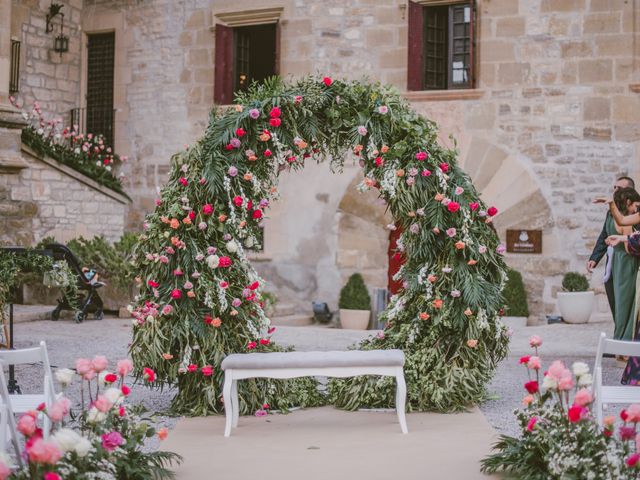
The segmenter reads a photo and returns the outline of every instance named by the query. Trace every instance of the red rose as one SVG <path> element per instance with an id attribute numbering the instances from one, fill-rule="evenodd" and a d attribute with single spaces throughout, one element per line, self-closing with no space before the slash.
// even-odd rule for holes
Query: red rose
<path id="1" fill-rule="evenodd" d="M 529 361 L 531 357 L 530 355 L 526 355 L 526 356 L 521 357 L 519 361 L 520 364 L 527 364 Z"/>
<path id="2" fill-rule="evenodd" d="M 209 215 L 213 214 L 214 210 L 213 206 L 210 204 L 205 204 L 202 209 L 202 211 L 205 215 Z"/>
<path id="3" fill-rule="evenodd" d="M 473 211 L 477 210 L 479 207 L 479 203 L 477 202 L 470 202 L 469 204 L 469 208 Z"/>
<path id="4" fill-rule="evenodd" d="M 155 372 L 151 369 L 147 367 L 146 366 L 143 370 L 143 377 L 146 381 L 150 382 L 154 382 L 155 380 Z"/>
<path id="5" fill-rule="evenodd" d="M 252 214 L 252 218 L 257 220 L 262 218 L 263 214 L 261 210 L 257 209 L 255 210 L 254 210 Z"/>
<path id="6" fill-rule="evenodd" d="M 323 78 L 323 82 L 328 88 L 332 83 L 332 79 L 329 77 L 325 77 Z"/>
<path id="7" fill-rule="evenodd" d="M 232 262 L 229 256 L 223 256 L 219 258 L 219 267 L 225 268 L 231 266 Z"/>
<path id="8" fill-rule="evenodd" d="M 443 173 L 447 173 L 449 169 L 449 165 L 446 163 L 441 163 L 440 166 L 440 168 Z"/>
<path id="9" fill-rule="evenodd" d="M 539 387 L 538 382 L 534 380 L 535 381 L 530 381 L 525 383 L 524 386 L 528 393 L 530 394 L 534 394 L 538 392 L 539 391 Z"/>
<path id="10" fill-rule="evenodd" d="M 209 365 L 202 367 L 201 370 L 202 374 L 207 377 L 211 376 L 213 373 L 213 367 Z"/>
<path id="11" fill-rule="evenodd" d="M 182 294 L 181 290 L 179 289 L 173 289 L 170 295 L 174 299 L 180 299 Z"/>
<path id="12" fill-rule="evenodd" d="M 279 118 L 271 118 L 269 122 L 272 127 L 279 127 L 281 123 L 281 119 Z"/>
<path id="13" fill-rule="evenodd" d="M 281 116 L 281 112 L 280 108 L 276 106 L 272 108 L 269 114 L 269 116 L 273 118 L 277 118 Z"/>
<path id="14" fill-rule="evenodd" d="M 251 290 L 256 290 L 259 286 L 260 285 L 258 281 L 254 281 L 248 288 Z"/>
<path id="15" fill-rule="evenodd" d="M 268 148 L 267 150 L 265 150 L 264 155 L 265 157 L 269 157 L 273 154 L 272 153 Z"/>
<path id="16" fill-rule="evenodd" d="M 491 217 L 495 216 L 498 212 L 498 210 L 497 208 L 492 206 L 487 210 L 487 214 Z"/>
<path id="17" fill-rule="evenodd" d="M 147 283 L 148 286 L 152 288 L 157 288 L 161 285 L 159 283 L 152 280 L 149 280 Z"/>
<path id="18" fill-rule="evenodd" d="M 104 381 L 107 383 L 114 383 L 117 379 L 118 378 L 116 374 L 111 373 L 106 375 L 105 374 Z"/>
<path id="19" fill-rule="evenodd" d="M 190 364 L 189 366 L 188 364 L 187 371 L 191 373 L 192 373 L 198 370 L 198 366 L 194 364 Z"/>
<path id="20" fill-rule="evenodd" d="M 188 184 L 188 180 L 184 177 L 180 177 L 179 181 L 183 186 L 187 186 Z"/>
<path id="21" fill-rule="evenodd" d="M 584 408 L 584 407 L 577 405 L 574 404 L 569 408 L 568 413 L 568 417 L 570 421 L 570 422 L 575 423 L 581 420 L 583 416 Z"/>
<path id="22" fill-rule="evenodd" d="M 452 213 L 453 213 L 457 212 L 460 208 L 459 202 L 451 201 L 447 206 L 448 211 Z"/>
<path id="23" fill-rule="evenodd" d="M 128 396 L 129 395 L 131 390 L 130 389 L 128 386 L 124 385 L 123 385 L 121 389 L 122 393 L 124 396 Z"/>
<path id="24" fill-rule="evenodd" d="M 257 345 L 256 342 L 249 342 L 247 345 L 247 349 L 250 350 L 255 349 Z"/>
<path id="25" fill-rule="evenodd" d="M 243 202 L 243 198 L 240 196 L 236 196 L 233 198 L 233 202 L 235 206 L 239 207 L 241 206 Z"/>
<path id="26" fill-rule="evenodd" d="M 239 128 L 235 130 L 236 136 L 241 137 L 245 135 L 246 133 L 246 132 L 243 128 Z"/>
<path id="27" fill-rule="evenodd" d="M 268 345 L 270 342 L 270 340 L 268 339 L 260 339 L 260 344 L 263 345 Z"/>

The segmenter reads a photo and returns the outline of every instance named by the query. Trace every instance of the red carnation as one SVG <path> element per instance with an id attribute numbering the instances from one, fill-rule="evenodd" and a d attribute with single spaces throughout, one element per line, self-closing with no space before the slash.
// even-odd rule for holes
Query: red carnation
<path id="1" fill-rule="evenodd" d="M 263 345 L 268 345 L 270 342 L 270 340 L 268 339 L 260 339 L 260 344 Z"/>
<path id="2" fill-rule="evenodd" d="M 323 80 L 323 82 L 327 87 L 331 85 L 332 83 L 332 79 L 329 77 L 324 77 Z"/>
<path id="3" fill-rule="evenodd" d="M 124 384 L 121 388 L 121 389 L 123 396 L 127 396 L 129 395 L 131 391 L 129 387 L 125 385 Z"/>
<path id="4" fill-rule="evenodd" d="M 221 267 L 223 268 L 231 266 L 232 262 L 229 256 L 223 256 L 219 258 L 219 267 Z"/>
<path id="5" fill-rule="evenodd" d="M 570 421 L 570 422 L 575 423 L 581 420 L 585 414 L 586 410 L 584 407 L 574 404 L 568 410 L 568 417 Z"/>
<path id="6" fill-rule="evenodd" d="M 208 314 L 204 316 L 204 319 L 203 319 L 206 324 L 211 325 L 213 321 L 213 319 L 210 314 L 209 316 Z"/>
<path id="7" fill-rule="evenodd" d="M 257 209 L 255 210 L 254 210 L 252 214 L 252 218 L 257 220 L 262 218 L 263 214 L 261 210 Z"/>
<path id="8" fill-rule="evenodd" d="M 249 342 L 247 345 L 247 349 L 250 350 L 255 349 L 257 345 L 256 342 Z"/>
<path id="9" fill-rule="evenodd" d="M 527 391 L 530 394 L 534 394 L 538 392 L 539 390 L 539 386 L 537 381 L 533 380 L 534 381 L 525 382 L 524 387 Z"/>
<path id="10" fill-rule="evenodd" d="M 233 199 L 233 204 L 234 202 L 235 206 L 239 207 L 241 206 L 243 202 L 243 198 L 240 196 L 235 196 Z"/>
<path id="11" fill-rule="evenodd" d="M 154 382 L 155 380 L 155 372 L 151 369 L 147 367 L 146 366 L 143 370 L 143 377 L 146 381 L 150 382 Z"/>
<path id="12" fill-rule="evenodd" d="M 233 150 L 234 147 L 232 146 L 234 145 L 228 144 L 225 147 L 225 149 L 229 151 L 232 150 Z"/>
<path id="13" fill-rule="evenodd" d="M 105 374 L 104 381 L 107 383 L 114 383 L 117 379 L 118 378 L 116 374 L 110 373 L 106 375 Z"/>
<path id="14" fill-rule="evenodd" d="M 640 453 L 634 453 L 625 460 L 626 465 L 629 467 L 633 467 L 637 466 L 637 465 L 640 460 Z"/>
<path id="15" fill-rule="evenodd" d="M 191 364 L 187 366 L 187 371 L 191 373 L 192 373 L 198 370 L 198 366 L 194 364 Z"/>
<path id="16" fill-rule="evenodd" d="M 415 156 L 415 158 L 419 161 L 425 161 L 428 155 L 426 152 L 422 151 L 419 151 Z"/>
<path id="17" fill-rule="evenodd" d="M 281 123 L 281 119 L 279 118 L 271 118 L 269 122 L 272 127 L 279 127 Z"/>
<path id="18" fill-rule="evenodd" d="M 188 184 L 188 180 L 184 177 L 180 177 L 179 181 L 183 186 L 187 186 Z"/>
<path id="19" fill-rule="evenodd" d="M 280 108 L 276 106 L 277 107 L 273 107 L 269 114 L 269 116 L 273 118 L 277 118 L 281 116 L 281 112 Z"/>
<path id="20" fill-rule="evenodd" d="M 148 280 L 147 285 L 152 288 L 157 288 L 161 285 L 159 283 L 152 280 Z"/>
<path id="21" fill-rule="evenodd" d="M 196 217 L 196 213 L 194 211 L 190 211 L 188 215 L 189 219 L 193 221 Z"/>
<path id="22" fill-rule="evenodd" d="M 207 377 L 212 375 L 213 373 L 213 367 L 209 365 L 202 367 L 201 370 L 202 374 Z"/>
<path id="23" fill-rule="evenodd" d="M 625 409 L 623 409 L 624 410 L 621 410 L 620 415 L 621 421 L 622 419 L 625 423 L 627 421 L 628 415 Z"/>
<path id="24" fill-rule="evenodd" d="M 498 212 L 498 210 L 497 208 L 492 206 L 487 210 L 487 214 L 491 217 L 495 216 Z"/>
<path id="25" fill-rule="evenodd" d="M 205 215 L 209 215 L 213 214 L 214 210 L 213 206 L 210 204 L 205 204 L 202 209 L 202 211 Z"/>
<path id="26" fill-rule="evenodd" d="M 246 131 L 242 128 L 237 128 L 235 132 L 237 137 L 241 137 L 245 135 L 246 133 Z"/>
<path id="27" fill-rule="evenodd" d="M 519 363 L 522 364 L 528 364 L 529 361 L 531 357 L 530 355 L 525 355 L 527 356 L 524 356 L 519 359 Z"/>
<path id="28" fill-rule="evenodd" d="M 449 204 L 448 202 L 447 208 L 449 212 L 453 213 L 457 212 L 460 208 L 460 206 L 458 202 L 452 201 Z"/>
<path id="29" fill-rule="evenodd" d="M 479 207 L 479 203 L 477 202 L 470 202 L 469 204 L 469 208 L 473 211 L 477 210 Z"/>
<path id="30" fill-rule="evenodd" d="M 247 203 L 247 207 L 246 205 L 247 210 L 251 210 L 253 205 L 252 201 L 250 199 Z"/>
<path id="31" fill-rule="evenodd" d="M 443 173 L 447 173 L 449 170 L 449 165 L 446 163 L 441 163 L 440 166 L 440 168 Z"/>
<path id="32" fill-rule="evenodd" d="M 260 285 L 258 281 L 254 281 L 248 288 L 251 290 L 256 290 L 259 286 Z"/>
<path id="33" fill-rule="evenodd" d="M 384 164 L 384 159 L 382 157 L 378 157 L 375 159 L 375 163 L 378 168 Z"/>
<path id="34" fill-rule="evenodd" d="M 182 294 L 181 290 L 179 289 L 173 289 L 170 295 L 174 299 L 180 299 Z"/>
<path id="35" fill-rule="evenodd" d="M 267 150 L 265 150 L 264 155 L 265 157 L 269 157 L 273 154 L 272 153 L 268 148 Z"/>

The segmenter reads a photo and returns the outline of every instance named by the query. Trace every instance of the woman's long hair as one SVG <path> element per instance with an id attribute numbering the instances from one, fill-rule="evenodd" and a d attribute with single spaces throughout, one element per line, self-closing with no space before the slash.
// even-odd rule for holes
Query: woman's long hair
<path id="1" fill-rule="evenodd" d="M 617 190 L 614 195 L 614 201 L 618 209 L 625 215 L 634 213 L 636 212 L 627 212 L 627 203 L 640 202 L 640 194 L 633 188 L 628 187 L 626 188 L 622 188 Z"/>

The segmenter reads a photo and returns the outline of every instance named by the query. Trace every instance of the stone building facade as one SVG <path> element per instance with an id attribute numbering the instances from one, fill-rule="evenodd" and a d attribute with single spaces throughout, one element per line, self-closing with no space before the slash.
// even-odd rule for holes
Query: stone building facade
<path id="1" fill-rule="evenodd" d="M 115 150 L 131 159 L 124 168 L 127 192 L 134 200 L 125 215 L 128 228 L 137 229 L 167 175 L 171 155 L 201 136 L 215 97 L 216 25 L 231 26 L 276 19 L 279 30 L 279 72 L 285 79 L 315 73 L 356 79 L 366 77 L 395 85 L 422 114 L 440 123 L 442 143 L 453 145 L 450 135 L 456 138 L 461 161 L 486 200 L 501 209 L 495 223 L 503 239 L 506 229 L 543 229 L 543 254 L 507 254 L 507 263 L 523 272 L 534 318 L 552 312 L 563 272 L 583 269 L 604 217 L 604 208 L 590 204 L 593 195 L 609 193 L 615 176 L 627 173 L 640 181 L 640 0 L 475 0 L 475 86 L 469 89 L 407 91 L 410 47 L 409 28 L 411 5 L 405 0 L 238 0 L 234 3 L 204 0 L 64 0 L 70 50 L 62 56 L 49 52 L 52 39 L 42 28 L 49 0 L 0 0 L 11 12 L 11 37 L 22 41 L 21 96 L 28 102 L 37 100 L 57 115 L 66 115 L 71 108 L 82 107 L 86 86 L 86 34 L 113 30 L 116 40 L 114 70 Z M 256 255 L 256 264 L 283 299 L 306 306 L 310 300 L 323 300 L 335 307 L 340 286 L 351 271 L 363 271 L 370 287 L 386 287 L 388 235 L 384 210 L 375 200 L 353 194 L 360 170 L 349 165 L 341 175 L 334 175 L 324 164 L 281 179 L 282 200 L 272 209 L 265 231 L 265 251 Z M 420 0 L 422 6 L 436 6 L 457 1 Z M 597 272 L 591 283 L 602 294 Z M 599 310 L 607 311 L 602 295 Z"/>

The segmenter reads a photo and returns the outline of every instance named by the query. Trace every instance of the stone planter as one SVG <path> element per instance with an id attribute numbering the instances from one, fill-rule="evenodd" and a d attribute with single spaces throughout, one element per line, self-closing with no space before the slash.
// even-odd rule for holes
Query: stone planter
<path id="1" fill-rule="evenodd" d="M 587 323 L 592 313 L 595 301 L 595 296 L 593 291 L 587 291 L 585 292 L 558 292 L 558 296 L 557 303 L 564 322 L 574 324 Z"/>
<path id="2" fill-rule="evenodd" d="M 370 317 L 370 310 L 361 310 L 339 309 L 340 317 L 340 324 L 343 329 L 358 330 L 365 330 L 368 328 Z"/>

